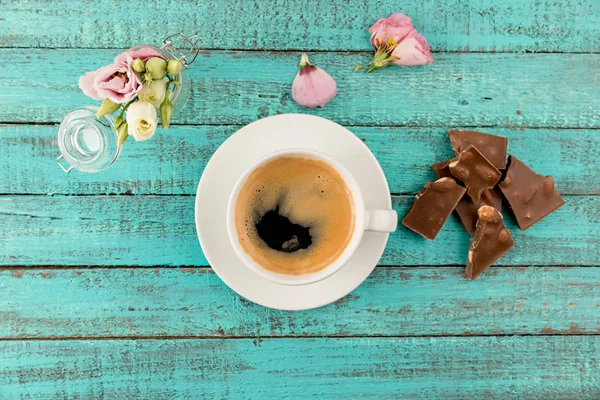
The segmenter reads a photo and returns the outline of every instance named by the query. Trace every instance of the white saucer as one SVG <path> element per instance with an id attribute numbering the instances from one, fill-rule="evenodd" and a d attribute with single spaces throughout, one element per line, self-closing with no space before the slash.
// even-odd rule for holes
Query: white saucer
<path id="1" fill-rule="evenodd" d="M 323 280 L 306 286 L 286 286 L 269 281 L 248 269 L 235 254 L 227 232 L 226 215 L 229 196 L 238 178 L 257 160 L 269 153 L 288 148 L 306 148 L 325 153 L 345 166 L 354 177 L 361 188 L 367 209 L 391 209 L 391 196 L 384 174 L 377 160 L 364 143 L 347 129 L 329 120 L 315 116 L 299 114 L 284 114 L 261 119 L 242 128 L 225 141 L 212 156 L 204 171 L 198 187 L 195 208 L 196 227 L 201 246 L 207 259 L 215 272 L 230 288 L 246 299 L 267 307 L 286 310 L 301 310 L 319 307 L 340 299 L 360 285 L 374 269 L 382 255 L 388 238 L 388 233 L 366 232 L 358 249 L 350 260 L 340 271 Z"/>

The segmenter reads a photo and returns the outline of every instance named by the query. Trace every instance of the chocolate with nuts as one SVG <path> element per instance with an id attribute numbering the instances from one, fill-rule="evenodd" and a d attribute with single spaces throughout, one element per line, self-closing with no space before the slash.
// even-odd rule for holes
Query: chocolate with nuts
<path id="1" fill-rule="evenodd" d="M 461 223 L 469 235 L 473 234 L 476 230 L 476 225 L 478 218 L 478 211 L 481 206 L 489 206 L 493 207 L 499 211 L 501 211 L 502 205 L 502 198 L 497 189 L 486 189 L 481 194 L 480 200 L 478 203 L 474 203 L 468 196 L 464 196 L 456 207 L 455 211 L 458 215 Z"/>
<path id="2" fill-rule="evenodd" d="M 465 192 L 465 188 L 459 185 L 451 178 L 441 178 L 434 182 L 427 182 L 424 187 L 416 196 L 412 206 L 402 222 L 403 225 L 429 240 L 433 240 L 435 238 Z"/>
<path id="3" fill-rule="evenodd" d="M 460 221 L 467 233 L 471 235 L 475 232 L 477 219 L 478 219 L 478 211 L 481 206 L 488 205 L 493 207 L 500 211 L 502 207 L 502 197 L 498 190 L 496 188 L 492 189 L 487 189 L 482 192 L 480 200 L 478 203 L 474 203 L 469 196 L 463 196 L 459 202 L 455 209 Z M 451 159 L 433 164 L 431 167 L 437 178 L 448 177 L 452 177 L 448 165 L 455 159 Z"/>
<path id="4" fill-rule="evenodd" d="M 456 160 L 451 162 L 448 166 L 452 175 L 464 183 L 467 189 L 467 193 L 474 203 L 479 203 L 482 192 L 487 189 L 492 189 L 501 178 L 501 172 L 493 166 L 475 147 L 470 147 L 459 154 Z"/>
<path id="5" fill-rule="evenodd" d="M 521 161 L 511 155 L 509 158 L 509 164 L 505 178 L 499 185 L 499 187 L 510 206 L 516 219 L 518 227 L 522 230 L 527 229 L 566 203 L 556 191 L 554 187 L 554 179 L 550 176 L 544 176 L 537 174 Z"/>
<path id="6" fill-rule="evenodd" d="M 514 246 L 514 242 L 510 233 L 504 225 L 502 216 L 499 211 L 492 207 L 488 206 L 484 206 L 478 209 L 479 218 L 477 222 L 476 231 L 474 236 L 471 240 L 464 276 L 473 280 L 504 255 Z"/>
<path id="7" fill-rule="evenodd" d="M 448 135 L 450 140 L 453 151 L 458 154 L 472 146 L 478 149 L 486 159 L 488 159 L 497 169 L 504 169 L 506 166 L 506 162 L 508 139 L 506 138 L 475 131 L 465 130 L 450 130 Z"/>

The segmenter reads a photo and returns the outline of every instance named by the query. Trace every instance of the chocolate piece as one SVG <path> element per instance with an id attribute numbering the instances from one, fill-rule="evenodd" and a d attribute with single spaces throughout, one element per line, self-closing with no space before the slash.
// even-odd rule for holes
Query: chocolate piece
<path id="1" fill-rule="evenodd" d="M 433 240 L 437 235 L 459 201 L 463 196 L 466 190 L 450 178 L 441 178 L 434 182 L 427 182 L 424 187 L 416 196 L 412 206 L 402 222 L 403 225 L 429 240 Z"/>
<path id="2" fill-rule="evenodd" d="M 501 173 L 474 147 L 470 147 L 459 154 L 457 160 L 450 163 L 448 166 L 452 175 L 463 182 L 467 189 L 467 193 L 474 203 L 479 203 L 481 194 L 484 190 L 493 188 L 501 177 Z"/>
<path id="3" fill-rule="evenodd" d="M 499 187 L 510 206 L 516 219 L 518 225 L 521 230 L 527 229 L 566 203 L 555 190 L 552 176 L 544 176 L 537 174 L 515 157 L 511 155 L 509 158 L 509 164 L 505 178 L 499 185 Z"/>
<path id="4" fill-rule="evenodd" d="M 471 240 L 465 272 L 463 276 L 473 280 L 504 255 L 514 246 L 514 242 L 510 233 L 504 225 L 502 216 L 499 211 L 489 206 L 483 206 L 478 211 L 479 218 L 477 222 L 476 231 L 474 236 Z"/>
<path id="5" fill-rule="evenodd" d="M 439 162 L 431 165 L 431 167 L 437 179 L 444 178 L 442 177 L 454 178 L 452 175 L 448 166 L 452 161 L 455 161 L 455 159 L 451 159 L 445 161 Z"/>
<path id="6" fill-rule="evenodd" d="M 482 154 L 486 158 L 498 169 L 504 169 L 506 166 L 506 162 L 508 139 L 506 138 L 480 132 L 467 130 L 450 130 L 448 135 L 450 140 L 453 151 L 458 154 L 472 146 L 478 149 Z"/>
<path id="7" fill-rule="evenodd" d="M 500 193 L 495 189 L 487 189 L 482 192 L 479 203 L 474 203 L 468 196 L 464 196 L 458 204 L 455 211 L 459 217 L 461 223 L 468 234 L 472 235 L 476 230 L 476 225 L 478 218 L 478 211 L 481 206 L 490 206 L 500 211 L 502 207 L 502 198 Z"/>
<path id="8" fill-rule="evenodd" d="M 502 207 L 502 197 L 497 189 L 486 189 L 481 193 L 481 197 L 479 203 L 474 203 L 469 196 L 463 196 L 457 205 L 455 209 L 461 223 L 468 234 L 472 235 L 476 229 L 476 224 L 478 217 L 478 211 L 481 206 L 487 205 L 495 208 L 500 211 Z M 455 158 L 430 165 L 437 178 L 448 177 L 453 177 L 448 166 Z"/>

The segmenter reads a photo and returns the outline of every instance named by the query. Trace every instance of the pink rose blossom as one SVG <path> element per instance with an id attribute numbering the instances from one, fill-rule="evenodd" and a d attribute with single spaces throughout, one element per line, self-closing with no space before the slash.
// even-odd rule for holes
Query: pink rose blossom
<path id="1" fill-rule="evenodd" d="M 99 68 L 98 70 L 86 73 L 79 81 L 79 86 L 85 94 L 95 100 L 101 100 L 108 99 L 115 103 L 124 103 L 133 99 L 143 88 L 140 77 L 134 72 L 131 66 L 133 60 L 138 58 L 145 62 L 151 58 L 157 57 L 167 60 L 158 51 L 150 47 L 144 47 L 142 48 L 129 50 L 121 53 L 116 57 L 113 64 Z"/>
<path id="2" fill-rule="evenodd" d="M 294 80 L 292 86 L 292 97 L 298 104 L 309 108 L 322 107 L 330 101 L 336 94 L 336 82 L 326 71 L 310 63 L 306 54 L 302 54 L 300 65 L 301 67 Z"/>
<path id="3" fill-rule="evenodd" d="M 409 66 L 429 64 L 433 64 L 433 58 L 430 51 L 430 48 L 425 38 L 421 34 L 414 32 L 416 33 L 402 40 L 394 49 L 391 54 L 396 60 L 392 62 L 397 65 L 405 66 Z"/>
<path id="4" fill-rule="evenodd" d="M 130 57 L 126 58 L 124 56 L 121 60 L 110 65 L 99 68 L 98 70 L 86 73 L 79 81 L 79 86 L 85 94 L 95 100 L 101 100 L 108 99 L 115 103 L 124 103 L 133 99 L 143 88 L 142 83 L 140 79 L 131 68 L 131 62 L 134 60 Z"/>
<path id="5" fill-rule="evenodd" d="M 375 51 L 373 59 L 369 64 L 366 72 L 371 72 L 376 69 L 383 68 L 391 64 L 403 66 L 411 66 L 429 64 L 433 64 L 433 58 L 430 51 L 430 48 L 425 38 L 413 27 L 411 18 L 401 13 L 395 13 L 388 17 L 378 20 L 368 31 L 371 32 L 371 43 Z"/>
<path id="6" fill-rule="evenodd" d="M 394 13 L 388 17 L 379 19 L 368 31 L 372 34 L 370 40 L 372 45 L 375 50 L 385 45 L 391 38 L 396 43 L 398 43 L 414 31 L 416 31 L 412 24 L 411 18 L 401 13 Z"/>

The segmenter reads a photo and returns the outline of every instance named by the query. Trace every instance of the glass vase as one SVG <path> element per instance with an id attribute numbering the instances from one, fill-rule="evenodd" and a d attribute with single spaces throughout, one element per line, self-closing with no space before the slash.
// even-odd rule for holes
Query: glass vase
<path id="1" fill-rule="evenodd" d="M 61 154 L 57 160 L 60 167 L 67 173 L 74 168 L 83 172 L 98 172 L 111 166 L 119 157 L 120 149 L 117 145 L 117 133 L 114 128 L 114 116 L 106 115 L 99 118 L 95 115 L 99 108 L 95 106 L 89 106 L 76 109 L 65 116 L 59 127 L 58 136 L 58 144 Z"/>

